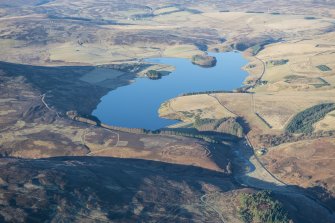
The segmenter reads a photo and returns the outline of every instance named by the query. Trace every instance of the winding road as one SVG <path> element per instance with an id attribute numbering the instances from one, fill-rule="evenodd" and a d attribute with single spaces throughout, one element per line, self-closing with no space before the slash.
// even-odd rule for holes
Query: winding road
<path id="1" fill-rule="evenodd" d="M 235 163 L 239 165 L 242 164 L 243 170 L 236 174 L 235 177 L 236 181 L 241 185 L 245 187 L 249 187 L 257 189 L 266 190 L 270 190 L 280 194 L 284 194 L 299 197 L 307 203 L 313 207 L 323 211 L 323 213 L 327 214 L 335 223 L 335 216 L 334 212 L 320 201 L 312 197 L 293 185 L 289 185 L 279 179 L 275 176 L 266 168 L 264 166 L 255 153 L 255 149 L 246 134 L 245 140 L 241 140 L 236 146 L 237 147 L 234 151 L 235 159 Z M 238 116 L 237 114 L 233 112 L 216 97 L 212 95 L 208 95 L 218 100 L 221 106 L 235 115 Z"/>
<path id="2" fill-rule="evenodd" d="M 53 112 L 57 115 L 58 118 L 60 118 L 60 117 L 57 111 L 56 111 L 49 107 L 49 106 L 45 101 L 46 93 L 45 93 L 40 96 L 41 98 L 41 100 L 45 107 L 49 110 Z"/>
<path id="3" fill-rule="evenodd" d="M 93 156 L 105 151 L 108 151 L 118 146 L 118 145 L 120 141 L 120 137 L 119 133 L 113 131 L 108 129 L 104 129 L 110 132 L 115 135 L 116 135 L 117 139 L 115 145 L 111 146 L 108 146 L 108 148 L 100 149 L 101 150 L 92 151 L 92 149 L 87 145 L 86 138 L 86 134 L 87 136 L 88 132 L 86 132 L 86 129 L 82 137 L 82 141 L 84 145 L 88 148 L 90 152 L 85 155 L 89 156 Z"/>

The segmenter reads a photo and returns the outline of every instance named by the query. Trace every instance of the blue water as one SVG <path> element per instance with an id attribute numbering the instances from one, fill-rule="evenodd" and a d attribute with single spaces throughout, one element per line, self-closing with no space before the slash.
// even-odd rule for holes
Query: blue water
<path id="1" fill-rule="evenodd" d="M 227 52 L 225 53 L 210 53 L 217 58 L 217 63 L 215 67 L 211 68 L 204 68 L 192 64 L 190 60 L 177 58 L 153 58 L 145 60 L 148 62 L 173 65 L 176 69 L 167 76 L 165 76 L 158 80 L 151 80 L 147 78 L 136 78 L 132 84 L 115 89 L 102 98 L 100 103 L 92 114 L 98 117 L 102 122 L 110 125 L 134 128 L 142 128 L 154 130 L 177 123 L 179 121 L 166 119 L 158 117 L 158 109 L 163 102 L 184 93 L 219 90 L 232 90 L 242 86 L 242 83 L 248 74 L 240 68 L 248 62 L 237 52 Z"/>

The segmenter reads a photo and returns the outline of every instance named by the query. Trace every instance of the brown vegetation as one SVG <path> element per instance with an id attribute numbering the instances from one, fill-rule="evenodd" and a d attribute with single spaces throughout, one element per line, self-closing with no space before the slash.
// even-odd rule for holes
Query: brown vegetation
<path id="1" fill-rule="evenodd" d="M 279 1 L 220 1 L 186 1 L 176 4 L 163 0 L 158 1 L 146 0 L 135 4 L 127 0 L 97 1 L 4 1 L 0 2 L 0 43 L 1 47 L 0 64 L 0 192 L 0 221 L 18 222 L 22 221 L 111 222 L 183 222 L 188 221 L 211 222 L 239 222 L 237 215 L 239 203 L 240 187 L 251 187 L 274 190 L 275 198 L 281 201 L 295 222 L 334 222 L 331 209 L 334 203 L 333 145 L 334 119 L 331 112 L 312 123 L 314 132 L 299 134 L 284 134 L 284 129 L 296 114 L 319 103 L 334 103 L 335 66 L 334 25 L 335 12 L 332 1 L 290 1 L 290 5 Z M 160 110 L 162 116 L 183 121 L 185 125 L 199 128 L 194 132 L 186 132 L 182 129 L 169 129 L 154 134 L 141 129 L 127 129 L 106 126 L 90 115 L 102 96 L 112 89 L 127 84 L 137 76 L 143 76 L 150 70 L 156 70 L 165 75 L 172 67 L 144 63 L 143 58 L 166 56 L 190 58 L 194 55 L 203 55 L 205 51 L 224 51 L 234 49 L 242 50 L 250 63 L 245 68 L 250 74 L 246 81 L 250 85 L 237 92 L 212 92 L 175 98 L 163 104 Z M 242 136 L 246 133 L 257 150 L 265 147 L 263 156 L 255 157 L 247 143 L 230 135 Z M 212 65 L 215 58 L 204 58 Z M 285 184 L 295 184 L 303 188 L 292 187 Z M 270 3 L 276 10 L 268 9 Z"/>

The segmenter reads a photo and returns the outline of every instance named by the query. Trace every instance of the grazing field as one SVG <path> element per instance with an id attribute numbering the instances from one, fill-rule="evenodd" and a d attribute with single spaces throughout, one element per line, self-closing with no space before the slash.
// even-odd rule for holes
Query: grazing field
<path id="1" fill-rule="evenodd" d="M 203 119 L 220 119 L 226 117 L 235 117 L 235 115 L 228 110 L 221 106 L 218 101 L 214 98 L 210 96 L 205 94 L 206 95 L 200 95 L 181 97 L 176 98 L 164 103 L 159 110 L 160 116 L 168 118 L 181 120 L 187 123 L 190 122 L 194 122 L 197 116 Z"/>
<path id="2" fill-rule="evenodd" d="M 315 131 L 325 131 L 334 130 L 335 122 L 335 112 L 333 111 L 334 112 L 329 112 L 323 119 L 319 121 L 314 124 Z"/>
<path id="3" fill-rule="evenodd" d="M 334 90 L 327 91 L 326 95 L 324 91 L 297 92 L 293 91 L 272 92 L 270 93 L 260 92 L 255 94 L 237 93 L 221 93 L 213 94 L 221 104 L 214 100 L 214 98 L 206 94 L 181 97 L 173 99 L 163 104 L 160 110 L 160 115 L 164 117 L 172 117 L 188 122 L 192 121 L 192 117 L 195 117 L 195 114 L 201 114 L 201 117 L 218 119 L 226 117 L 234 117 L 234 114 L 245 118 L 251 127 L 251 128 L 264 133 L 269 132 L 283 131 L 285 126 L 295 114 L 317 104 L 321 103 L 325 101 L 334 102 Z M 270 130 L 258 116 L 260 116 L 273 127 Z M 221 110 L 227 112 L 218 112 Z M 213 101 L 213 103 L 208 102 Z"/>

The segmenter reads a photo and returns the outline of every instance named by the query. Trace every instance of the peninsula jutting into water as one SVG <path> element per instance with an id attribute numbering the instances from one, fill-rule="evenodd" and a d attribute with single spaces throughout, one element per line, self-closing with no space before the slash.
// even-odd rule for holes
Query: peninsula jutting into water
<path id="1" fill-rule="evenodd" d="M 112 125 L 133 128 L 143 128 L 153 130 L 177 123 L 179 121 L 166 119 L 158 117 L 158 110 L 161 104 L 165 101 L 181 94 L 196 92 L 209 91 L 232 90 L 242 86 L 242 85 L 248 73 L 241 68 L 248 62 L 243 57 L 241 53 L 235 52 L 228 52 L 224 53 L 210 53 L 209 55 L 215 57 L 217 61 L 216 66 L 210 68 L 206 68 L 192 64 L 190 60 L 179 58 L 156 58 L 146 59 L 147 62 L 173 65 L 176 69 L 167 76 L 163 76 L 161 79 L 153 81 L 146 78 L 136 78 L 134 82 L 130 84 L 116 89 L 110 92 L 102 98 L 100 103 L 97 108 L 92 114 L 98 117 L 104 123 Z"/>

